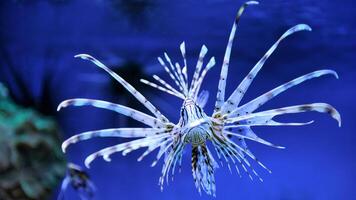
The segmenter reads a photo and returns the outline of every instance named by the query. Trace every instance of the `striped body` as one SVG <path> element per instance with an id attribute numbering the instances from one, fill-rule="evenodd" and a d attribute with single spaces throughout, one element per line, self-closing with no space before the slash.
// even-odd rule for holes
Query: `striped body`
<path id="1" fill-rule="evenodd" d="M 198 192 L 204 191 L 210 195 L 215 195 L 216 190 L 214 173 L 216 168 L 224 162 L 231 172 L 232 165 L 240 176 L 243 171 L 251 178 L 256 177 L 262 181 L 262 179 L 252 167 L 249 160 L 253 160 L 269 173 L 271 172 L 248 148 L 247 141 L 252 141 L 275 148 L 283 149 L 284 147 L 276 145 L 259 137 L 252 129 L 256 126 L 298 126 L 310 124 L 314 121 L 286 123 L 275 121 L 274 116 L 312 111 L 329 114 L 341 127 L 341 116 L 335 108 L 325 103 L 315 103 L 285 107 L 263 111 L 256 112 L 256 110 L 275 97 L 287 90 L 308 80 L 327 75 L 332 75 L 338 78 L 336 72 L 329 70 L 318 70 L 302 76 L 279 86 L 240 106 L 242 99 L 252 82 L 269 58 L 283 40 L 294 33 L 302 31 L 312 31 L 307 24 L 299 24 L 287 30 L 271 47 L 255 65 L 252 69 L 226 100 L 225 91 L 231 52 L 239 20 L 245 8 L 249 5 L 257 5 L 257 1 L 248 1 L 240 7 L 232 27 L 222 64 L 215 102 L 214 112 L 208 115 L 203 110 L 209 96 L 207 91 L 199 91 L 207 73 L 215 64 L 215 58 L 211 57 L 205 66 L 204 59 L 208 51 L 206 45 L 202 46 L 191 81 L 189 81 L 185 45 L 184 41 L 180 46 L 183 62 L 173 62 L 166 52 L 163 58 L 158 56 L 158 61 L 169 75 L 172 80 L 172 85 L 158 76 L 154 74 L 155 83 L 141 78 L 141 82 L 162 91 L 175 96 L 183 100 L 179 122 L 174 124 L 137 90 L 117 74 L 112 71 L 102 63 L 86 53 L 75 56 L 83 59 L 88 60 L 107 72 L 132 94 L 152 114 L 147 114 L 125 106 L 99 100 L 85 99 L 72 99 L 64 101 L 58 106 L 58 110 L 68 106 L 92 106 L 113 111 L 138 121 L 149 127 L 125 128 L 118 128 L 90 131 L 75 135 L 63 142 L 62 147 L 64 152 L 70 144 L 96 137 L 110 137 L 133 138 L 133 140 L 102 149 L 88 156 L 85 161 L 87 168 L 97 157 L 102 157 L 106 161 L 111 161 L 110 157 L 113 153 L 120 152 L 125 155 L 139 148 L 147 148 L 138 159 L 138 162 L 157 149 L 156 157 L 151 166 L 155 166 L 159 160 L 164 159 L 159 184 L 162 190 L 164 182 L 168 182 L 168 176 L 174 176 L 176 167 L 181 168 L 184 150 L 187 145 L 192 145 L 191 163 L 193 179 Z M 214 149 L 213 153 L 208 149 Z"/>

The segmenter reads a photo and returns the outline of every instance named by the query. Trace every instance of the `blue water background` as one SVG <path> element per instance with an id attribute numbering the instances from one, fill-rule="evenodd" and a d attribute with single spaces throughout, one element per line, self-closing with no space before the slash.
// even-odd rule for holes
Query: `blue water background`
<path id="1" fill-rule="evenodd" d="M 139 125 L 111 112 L 93 108 L 67 108 L 57 114 L 56 107 L 62 100 L 75 97 L 101 99 L 132 106 L 146 112 L 126 91 L 114 92 L 112 78 L 88 62 L 73 58 L 77 53 L 90 53 L 114 69 L 126 71 L 120 67 L 128 61 L 138 62 L 143 76 L 158 74 L 168 80 L 168 76 L 158 64 L 156 57 L 167 51 L 174 61 L 182 62 L 178 46 L 182 41 L 186 42 L 188 62 L 192 74 L 201 46 L 205 44 L 209 48 L 208 57 L 215 56 L 218 64 L 207 75 L 203 88 L 210 91 L 210 97 L 205 112 L 212 113 L 223 56 L 231 26 L 237 10 L 243 1 L 223 0 L 158 1 L 119 1 L 114 7 L 112 1 L 95 0 L 37 1 L 23 1 L 25 2 L 5 1 L 0 2 L 0 80 L 9 87 L 11 95 L 18 103 L 36 108 L 46 114 L 55 114 L 60 124 L 64 138 L 85 131 L 129 125 Z M 231 175 L 225 166 L 216 170 L 217 199 L 282 199 L 286 200 L 315 199 L 356 199 L 356 146 L 355 99 L 356 81 L 356 10 L 354 1 L 290 1 L 270 0 L 248 8 L 242 16 L 234 45 L 227 82 L 227 94 L 231 93 L 242 79 L 285 30 L 299 23 L 307 23 L 313 28 L 313 32 L 299 32 L 287 38 L 265 64 L 244 98 L 245 102 L 291 79 L 318 69 L 332 69 L 338 72 L 340 79 L 329 76 L 311 80 L 287 91 L 263 106 L 262 110 L 298 104 L 317 102 L 326 102 L 338 109 L 342 117 L 342 127 L 338 128 L 337 123 L 326 114 L 308 113 L 279 117 L 281 121 L 308 121 L 314 119 L 316 123 L 301 127 L 259 127 L 254 129 L 258 136 L 288 148 L 284 150 L 275 149 L 248 141 L 250 148 L 274 173 L 269 174 L 257 165 L 253 165 L 264 179 L 263 183 L 256 180 L 252 181 L 244 174 L 240 179 L 236 173 Z M 125 157 L 115 153 L 112 163 L 107 163 L 100 159 L 94 162 L 89 172 L 98 189 L 96 200 L 135 199 L 214 199 L 204 194 L 200 196 L 195 188 L 191 174 L 189 152 L 184 156 L 182 172 L 161 192 L 157 184 L 161 169 L 161 163 L 153 169 L 149 166 L 155 155 L 149 156 L 141 162 L 135 162 L 142 149 Z M 146 89 L 143 93 L 173 122 L 177 122 L 182 101 L 172 96 Z M 68 160 L 81 165 L 87 155 L 101 148 L 124 141 L 117 139 L 98 139 L 76 144 L 68 150 Z M 68 199 L 79 199 L 71 189 L 66 195 Z M 136 82 L 140 76 L 126 76 L 129 82 Z"/>

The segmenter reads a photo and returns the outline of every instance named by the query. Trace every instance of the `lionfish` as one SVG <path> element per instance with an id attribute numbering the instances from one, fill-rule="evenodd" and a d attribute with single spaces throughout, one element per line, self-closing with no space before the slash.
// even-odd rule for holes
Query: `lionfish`
<path id="1" fill-rule="evenodd" d="M 254 176 L 263 181 L 250 163 L 249 159 L 253 160 L 270 173 L 272 172 L 247 148 L 246 140 L 251 140 L 272 147 L 283 149 L 284 147 L 276 145 L 257 136 L 251 128 L 255 126 L 297 126 L 310 124 L 314 121 L 299 123 L 284 123 L 276 121 L 272 118 L 280 115 L 313 111 L 330 114 L 341 126 L 340 113 L 333 107 L 325 103 L 315 103 L 285 107 L 258 112 L 254 111 L 273 98 L 290 88 L 311 79 L 330 74 L 338 78 L 337 72 L 330 70 L 318 70 L 299 77 L 275 88 L 240 106 L 241 100 L 254 79 L 266 61 L 275 50 L 282 40 L 294 33 L 301 31 L 312 31 L 307 24 L 299 24 L 289 29 L 280 37 L 257 63 L 227 99 L 225 97 L 226 82 L 232 46 L 235 34 L 240 17 L 247 5 L 259 4 L 255 1 L 248 1 L 240 7 L 232 27 L 225 53 L 221 70 L 214 111 L 210 117 L 203 109 L 210 94 L 206 91 L 199 92 L 204 78 L 209 70 L 215 65 L 215 57 L 211 58 L 203 68 L 203 60 L 208 50 L 206 46 L 202 46 L 192 79 L 188 85 L 186 51 L 184 42 L 180 44 L 180 49 L 183 59 L 183 64 L 173 63 L 170 57 L 164 52 L 164 58 L 158 57 L 158 60 L 177 87 L 172 86 L 157 75 L 153 75 L 156 83 L 141 79 L 142 83 L 146 84 L 183 100 L 179 121 L 175 124 L 167 119 L 156 107 L 131 85 L 120 76 L 92 56 L 85 54 L 81 54 L 74 56 L 91 62 L 108 73 L 115 79 L 154 115 L 147 114 L 126 106 L 99 100 L 77 98 L 64 101 L 58 106 L 58 110 L 68 106 L 91 106 L 111 110 L 131 118 L 149 126 L 149 128 L 114 128 L 85 132 L 71 137 L 62 143 L 64 153 L 69 145 L 96 137 L 107 137 L 138 138 L 131 141 L 105 148 L 90 155 L 85 160 L 85 164 L 88 168 L 94 159 L 101 157 L 106 161 L 111 161 L 110 157 L 113 153 L 120 152 L 124 155 L 140 148 L 147 148 L 137 161 L 140 161 L 154 150 L 159 149 L 156 157 L 151 166 L 155 166 L 162 157 L 164 161 L 158 184 L 162 191 L 165 180 L 168 184 L 169 174 L 173 177 L 176 167 L 181 168 L 183 152 L 187 145 L 191 145 L 191 161 L 192 173 L 195 185 L 200 194 L 202 189 L 209 195 L 215 196 L 216 192 L 214 173 L 215 169 L 225 161 L 230 171 L 232 166 L 236 168 L 238 174 L 245 173 L 250 177 Z M 217 162 L 208 146 L 214 149 L 219 162 Z"/>

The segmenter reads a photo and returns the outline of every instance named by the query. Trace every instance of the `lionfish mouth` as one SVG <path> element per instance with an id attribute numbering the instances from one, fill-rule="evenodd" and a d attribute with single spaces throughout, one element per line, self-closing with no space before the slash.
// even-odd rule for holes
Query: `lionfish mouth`
<path id="1" fill-rule="evenodd" d="M 85 132 L 71 137 L 62 143 L 62 148 L 64 152 L 69 145 L 96 137 L 109 137 L 132 138 L 134 140 L 105 148 L 90 155 L 85 160 L 85 164 L 88 168 L 94 159 L 101 157 L 106 161 L 111 161 L 110 156 L 114 153 L 121 152 L 125 155 L 139 148 L 147 148 L 137 161 L 140 161 L 153 151 L 158 150 L 157 155 L 151 166 L 155 166 L 160 159 L 164 159 L 159 184 L 162 190 L 165 180 L 171 175 L 173 179 L 176 166 L 181 168 L 183 152 L 187 144 L 192 144 L 192 171 L 195 185 L 199 192 L 203 190 L 210 195 L 215 195 L 216 190 L 214 174 L 214 170 L 218 165 L 207 146 L 207 141 L 211 141 L 211 146 L 215 149 L 215 153 L 222 166 L 223 160 L 231 172 L 231 165 L 235 167 L 239 176 L 241 168 L 252 179 L 252 173 L 262 181 L 260 177 L 250 164 L 249 159 L 253 160 L 267 171 L 271 172 L 249 149 L 246 142 L 248 140 L 276 148 L 285 148 L 273 144 L 257 136 L 251 128 L 255 126 L 299 126 L 309 124 L 313 122 L 285 123 L 274 121 L 274 116 L 311 111 L 329 114 L 333 118 L 341 125 L 341 116 L 335 108 L 325 103 L 315 103 L 285 107 L 264 111 L 254 112 L 267 102 L 287 90 L 308 80 L 327 75 L 333 75 L 338 78 L 336 72 L 328 69 L 315 71 L 299 77 L 271 90 L 240 106 L 241 100 L 256 76 L 266 61 L 276 49 L 280 42 L 290 35 L 300 31 L 312 31 L 307 24 L 299 24 L 287 30 L 272 46 L 257 63 L 232 93 L 229 98 L 225 99 L 225 91 L 232 46 L 240 16 L 248 5 L 259 4 L 255 1 L 248 1 L 241 6 L 234 21 L 226 49 L 220 75 L 214 110 L 210 118 L 202 110 L 206 103 L 209 96 L 207 91 L 199 92 L 204 78 L 207 73 L 215 64 L 215 57 L 211 58 L 203 68 L 203 60 L 208 50 L 206 46 L 202 46 L 192 80 L 188 85 L 186 51 L 184 42 L 179 46 L 184 62 L 182 66 L 178 63 L 173 64 L 169 56 L 164 52 L 165 62 L 161 57 L 157 59 L 176 85 L 175 88 L 161 78 L 155 75 L 152 77 L 159 83 L 155 83 L 141 79 L 143 83 L 175 96 L 183 100 L 183 107 L 180 121 L 176 125 L 171 122 L 145 97 L 125 80 L 102 63 L 86 53 L 75 56 L 90 61 L 111 75 L 146 108 L 150 111 L 152 115 L 118 104 L 99 100 L 87 99 L 70 99 L 63 102 L 58 106 L 58 110 L 68 106 L 84 106 L 88 105 L 113 111 L 131 118 L 149 126 L 149 128 L 115 128 Z"/>
<path id="2" fill-rule="evenodd" d="M 196 127 L 192 128 L 187 132 L 185 137 L 184 142 L 189 143 L 194 147 L 195 146 L 203 145 L 209 137 L 209 135 L 206 131 L 207 129 L 203 126 L 198 126 L 200 127 Z"/>

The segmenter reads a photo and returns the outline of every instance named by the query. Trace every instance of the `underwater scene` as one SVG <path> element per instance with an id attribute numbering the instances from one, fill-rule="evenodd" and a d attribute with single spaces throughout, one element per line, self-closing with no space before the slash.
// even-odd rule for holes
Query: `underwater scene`
<path id="1" fill-rule="evenodd" d="M 355 103 L 356 99 L 356 3 L 350 0 L 338 1 L 301 1 L 265 0 L 256 1 L 226 0 L 184 0 L 178 1 L 146 0 L 2 0 L 0 7 L 0 200 L 157 200 L 205 199 L 218 200 L 240 199 L 249 200 L 313 200 L 356 199 L 356 145 Z"/>

